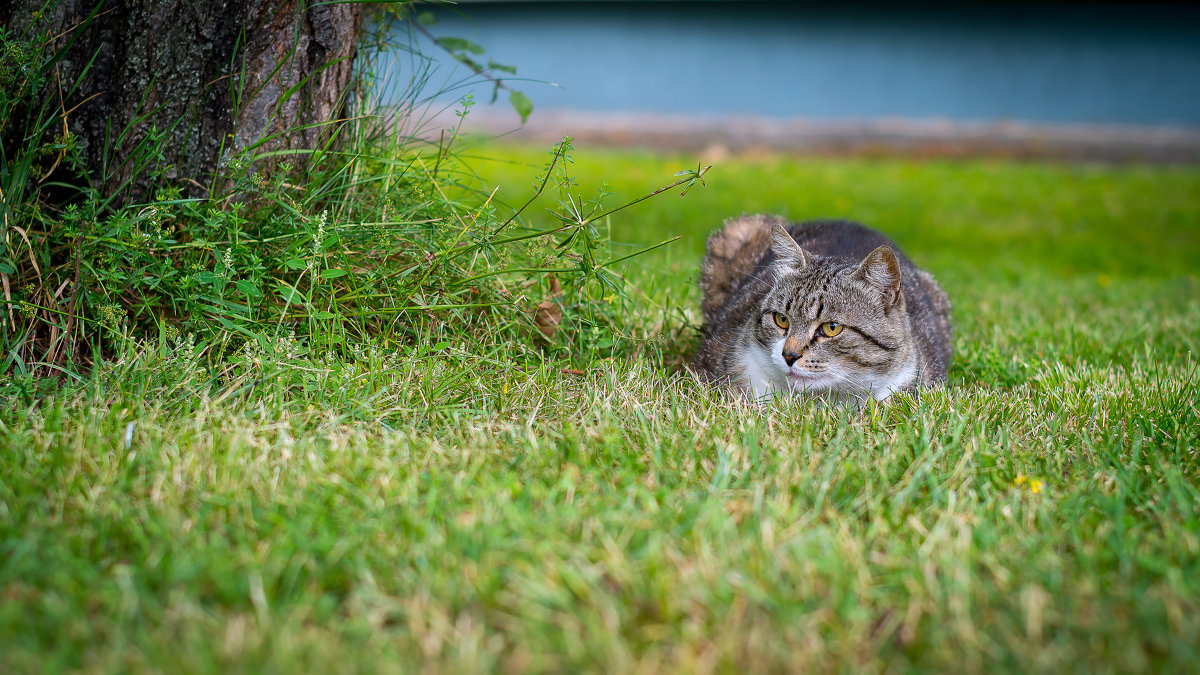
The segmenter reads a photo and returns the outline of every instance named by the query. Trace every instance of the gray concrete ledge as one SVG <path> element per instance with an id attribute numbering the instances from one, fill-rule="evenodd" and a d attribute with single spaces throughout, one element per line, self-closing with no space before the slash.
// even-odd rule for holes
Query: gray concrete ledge
<path id="1" fill-rule="evenodd" d="M 1089 124 L 1050 124 L 1010 121 L 986 122 L 890 118 L 829 121 L 741 116 L 718 117 L 657 114 L 535 110 L 527 124 L 521 128 L 515 114 L 499 105 L 474 108 L 464 124 L 464 130 L 549 145 L 570 134 L 580 145 L 653 148 L 658 150 L 705 153 L 715 155 L 763 152 L 850 156 L 909 156 L 939 158 L 988 157 L 1080 161 L 1200 164 L 1200 127 L 1141 126 Z M 450 113 L 428 119 L 420 135 L 428 135 L 428 129 L 454 125 L 458 120 Z"/>

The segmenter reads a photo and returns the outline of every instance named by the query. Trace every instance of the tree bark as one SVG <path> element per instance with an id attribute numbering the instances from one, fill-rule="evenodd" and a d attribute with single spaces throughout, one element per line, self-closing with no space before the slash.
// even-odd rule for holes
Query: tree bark
<path id="1" fill-rule="evenodd" d="M 205 193 L 207 186 L 220 177 L 222 164 L 240 155 L 249 160 L 267 151 L 314 149 L 331 131 L 330 124 L 344 109 L 362 17 L 362 5 L 300 0 L 248 0 L 244 2 L 197 2 L 193 0 L 64 0 L 41 15 L 42 0 L 17 0 L 1 19 L 19 34 L 30 27 L 39 35 L 57 35 L 48 48 L 66 51 L 51 85 L 43 93 L 64 111 L 96 186 L 108 195 L 128 190 L 130 199 L 144 198 L 153 171 L 160 170 L 194 195 Z M 269 170 L 282 159 L 278 156 L 256 165 Z M 286 158 L 302 167 L 304 154 Z"/>

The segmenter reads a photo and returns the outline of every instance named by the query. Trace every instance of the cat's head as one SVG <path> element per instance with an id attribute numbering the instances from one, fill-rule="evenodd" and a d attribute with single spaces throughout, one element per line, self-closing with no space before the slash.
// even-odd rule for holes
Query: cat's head
<path id="1" fill-rule="evenodd" d="M 893 391 L 911 383 L 915 359 L 911 332 L 901 288 L 902 268 L 893 249 L 881 245 L 862 260 L 818 256 L 803 250 L 779 223 L 772 226 L 772 250 L 775 258 L 766 278 L 774 283 L 759 305 L 757 314 L 748 318 L 746 329 L 752 338 L 746 341 L 745 370 L 757 394 L 765 383 L 769 389 L 817 393 L 827 392 L 843 396 L 884 398 Z"/>

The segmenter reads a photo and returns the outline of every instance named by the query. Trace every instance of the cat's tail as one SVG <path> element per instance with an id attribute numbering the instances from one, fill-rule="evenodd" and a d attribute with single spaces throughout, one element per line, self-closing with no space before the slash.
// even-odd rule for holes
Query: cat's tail
<path id="1" fill-rule="evenodd" d="M 712 324 L 728 298 L 747 277 L 769 249 L 771 240 L 771 225 L 776 222 L 786 225 L 786 221 L 779 217 L 759 214 L 727 220 L 722 229 L 713 233 L 706 242 L 706 255 L 701 265 L 700 286 L 703 295 L 702 309 L 706 323 Z"/>

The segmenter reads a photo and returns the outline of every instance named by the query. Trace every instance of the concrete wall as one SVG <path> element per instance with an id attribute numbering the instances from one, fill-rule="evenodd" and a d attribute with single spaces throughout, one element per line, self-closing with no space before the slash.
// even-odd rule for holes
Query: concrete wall
<path id="1" fill-rule="evenodd" d="M 1200 10 L 1181 5 L 1126 3 L 1063 4 L 851 2 L 490 2 L 431 8 L 439 22 L 430 29 L 437 35 L 465 37 L 485 47 L 489 58 L 517 66 L 520 77 L 555 83 L 561 88 L 530 81 L 515 84 L 531 97 L 538 110 L 614 111 L 818 119 L 939 118 L 960 121 L 1022 120 L 1036 122 L 1200 126 Z M 432 83 L 445 85 L 463 76 L 444 66 L 435 73 Z M 475 96 L 486 102 L 491 93 L 482 87 Z"/>

